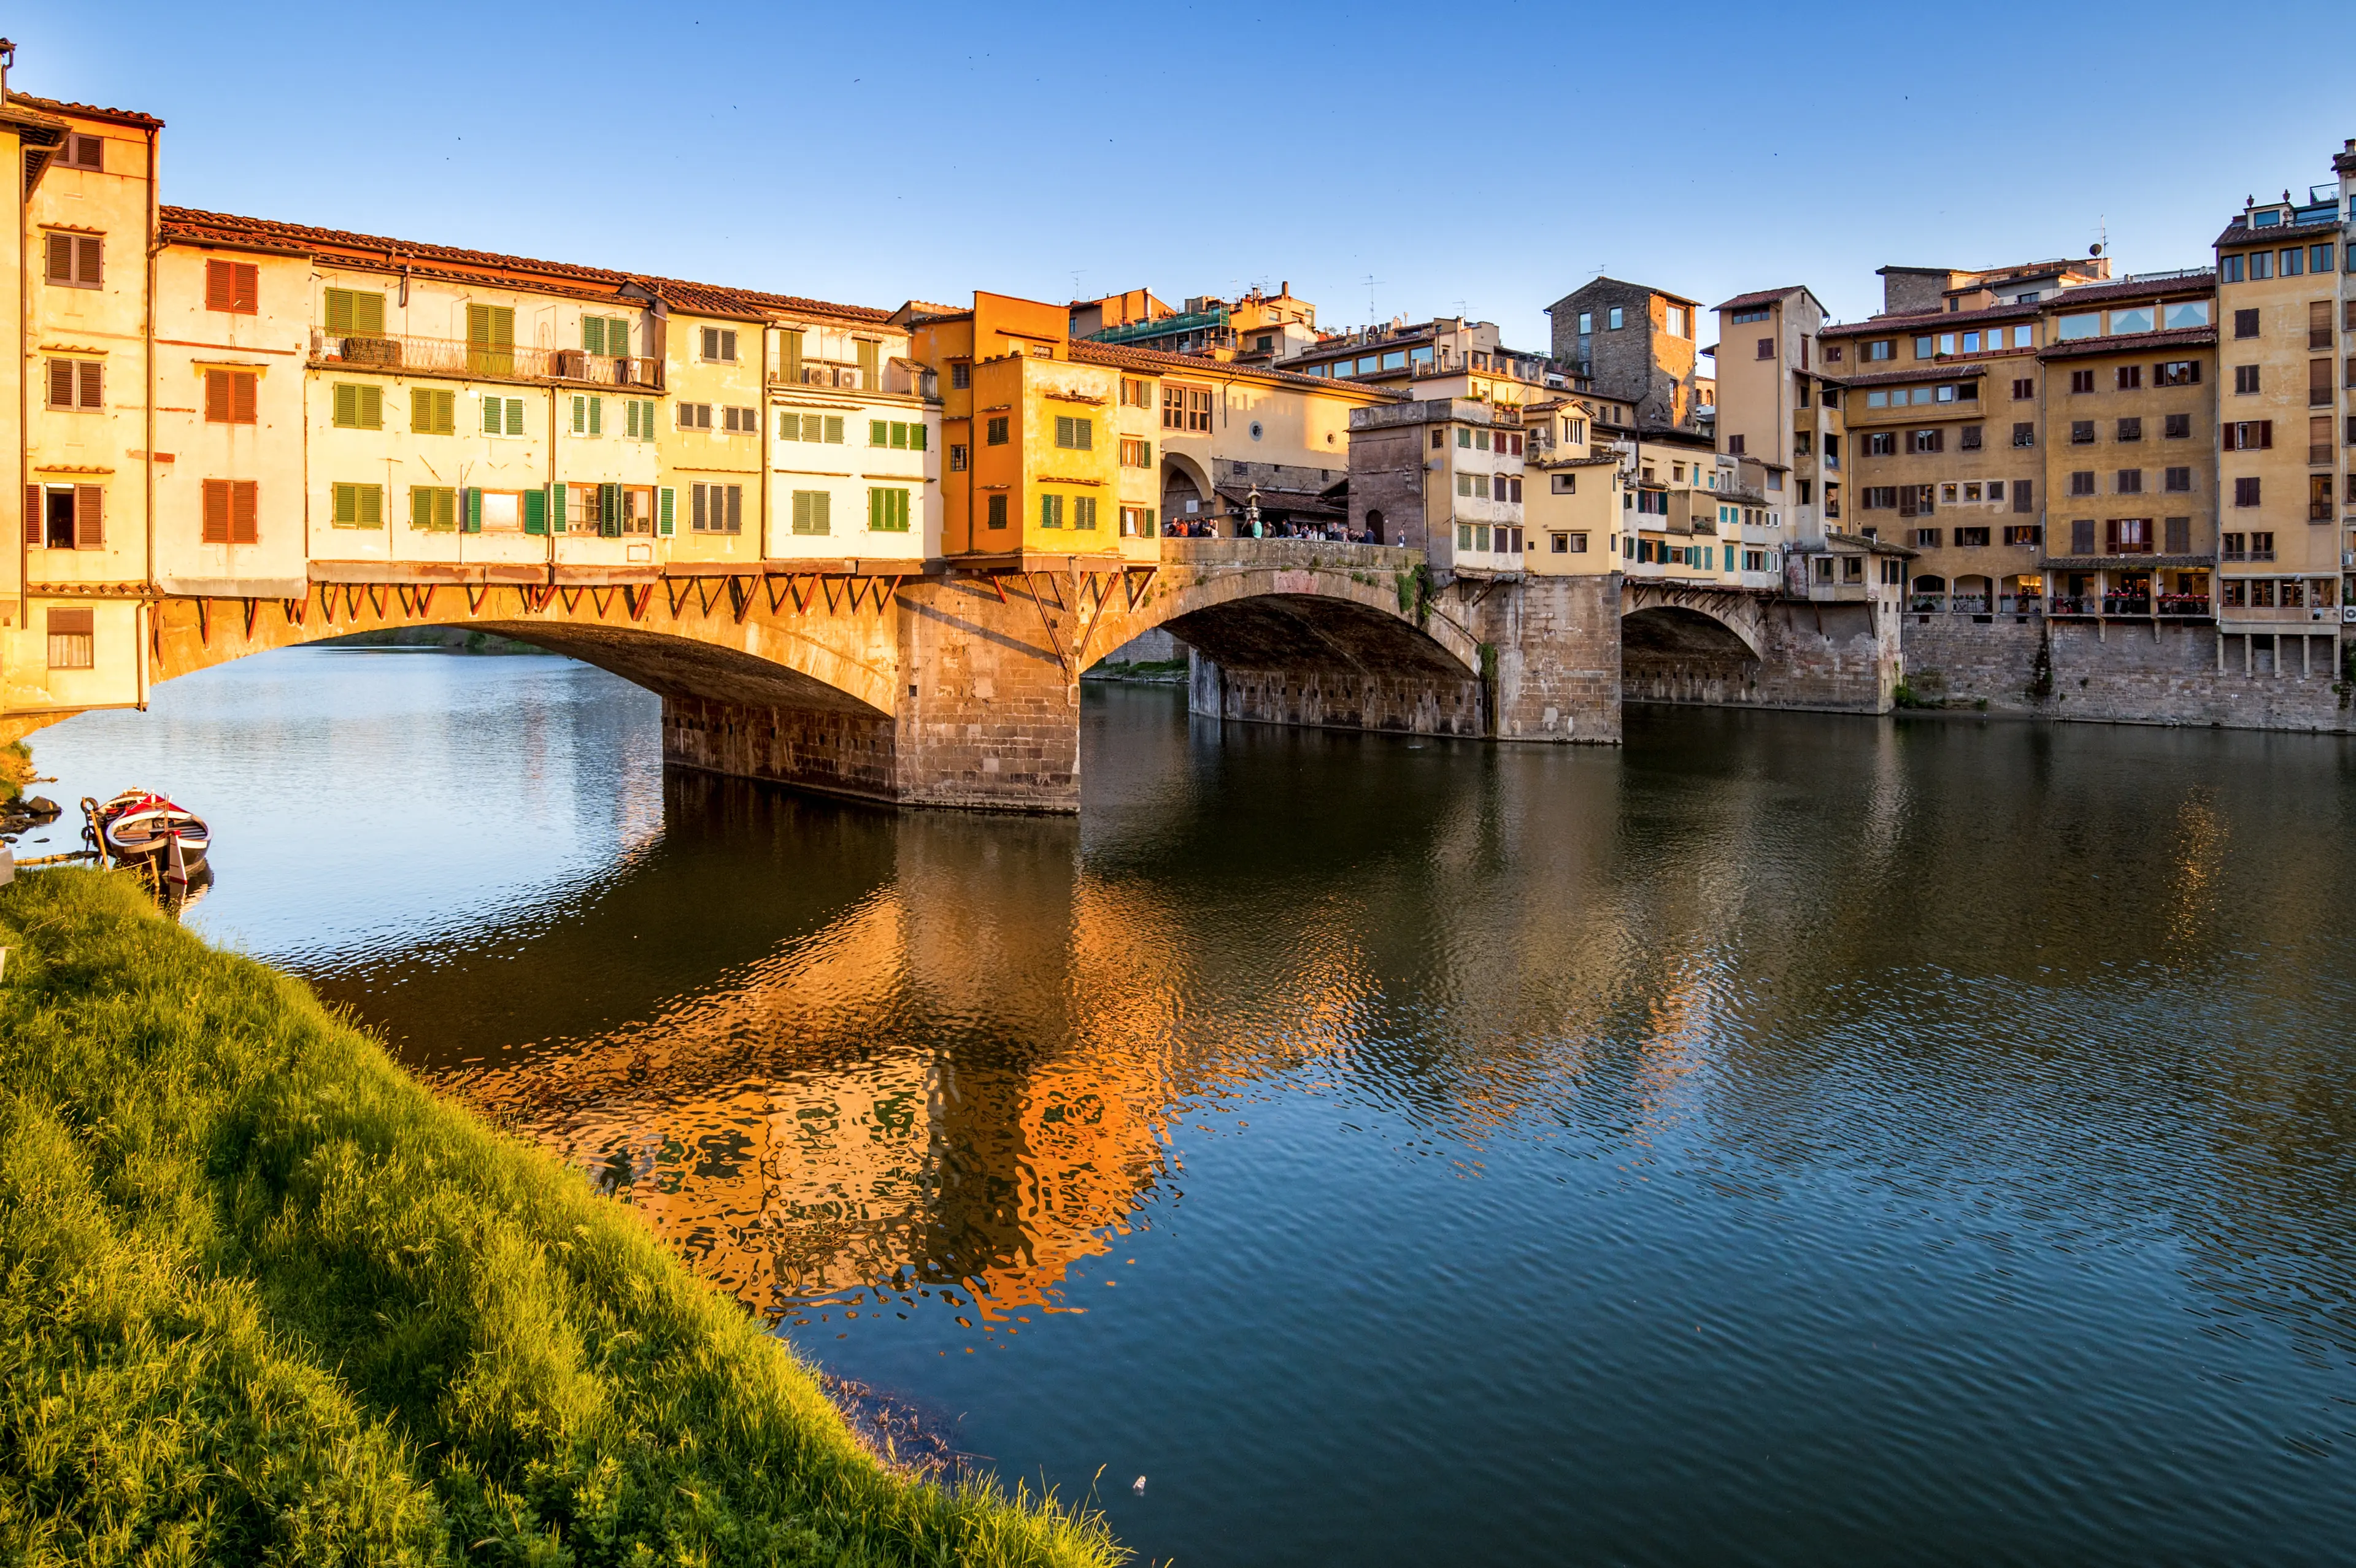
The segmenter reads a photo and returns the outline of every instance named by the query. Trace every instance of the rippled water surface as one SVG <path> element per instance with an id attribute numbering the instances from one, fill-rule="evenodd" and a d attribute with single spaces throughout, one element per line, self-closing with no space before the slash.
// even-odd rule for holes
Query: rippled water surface
<path id="1" fill-rule="evenodd" d="M 916 1402 L 1002 1473 L 1097 1497 L 1141 1553 L 1183 1563 L 2347 1562 L 2356 1547 L 2356 1122 L 2351 752 L 2323 738 L 1681 712 L 1632 715 L 1624 751 L 1539 751 L 1205 725 L 1162 691 L 1090 693 L 1078 821 L 886 814 L 661 770 L 654 699 L 564 660 L 312 651 L 265 656 L 160 688 L 151 713 L 84 716 L 34 738 L 59 798 L 152 783 L 213 819 L 219 881 L 191 923 L 302 972 L 380 1029 L 416 1071 L 566 1154 L 818 1361 Z"/>

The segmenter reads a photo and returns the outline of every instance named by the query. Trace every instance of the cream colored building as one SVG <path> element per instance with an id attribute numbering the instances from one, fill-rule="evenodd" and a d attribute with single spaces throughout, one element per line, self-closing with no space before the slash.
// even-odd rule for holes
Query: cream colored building
<path id="1" fill-rule="evenodd" d="M 2217 238 L 2217 378 L 2220 626 L 2240 646 L 2221 648 L 2221 658 L 2253 667 L 2308 669 L 2338 656 L 2339 633 L 2356 589 L 2356 507 L 2350 507 L 2350 475 L 2356 470 L 2356 287 L 2349 270 L 2356 259 L 2356 138 L 2332 157 L 2333 179 L 2274 201 L 2250 204 Z"/>

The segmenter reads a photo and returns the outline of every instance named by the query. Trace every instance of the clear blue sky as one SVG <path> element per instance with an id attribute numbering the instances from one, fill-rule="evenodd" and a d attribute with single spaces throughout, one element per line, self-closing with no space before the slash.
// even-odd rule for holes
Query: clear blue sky
<path id="1" fill-rule="evenodd" d="M 2329 179 L 2329 155 L 2356 131 L 2345 3 L 2269 5 L 2259 37 L 2211 6 L 1657 6 L 1312 5 L 437 5 L 349 10 L 262 2 L 237 8 L 123 0 L 11 16 L 20 90 L 148 111 L 165 119 L 166 201 L 878 305 L 966 298 L 976 286 L 1059 300 L 1146 285 L 1168 301 L 1289 280 L 1331 325 L 1463 311 L 1500 323 L 1514 346 L 1546 347 L 1544 306 L 1601 270 L 1717 301 L 1750 288 L 1804 282 L 1846 319 L 1877 309 L 1879 264 L 1976 265 L 2083 252 L 2105 229 L 2118 265 L 2141 272 L 2205 262 L 2208 241 L 2245 197 Z M 2255 87 L 2233 74 L 2233 58 L 2293 63 Z"/>

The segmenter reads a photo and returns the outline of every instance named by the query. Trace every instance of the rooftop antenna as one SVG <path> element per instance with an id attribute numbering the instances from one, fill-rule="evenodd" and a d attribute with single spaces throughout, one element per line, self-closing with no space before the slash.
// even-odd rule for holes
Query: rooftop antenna
<path id="1" fill-rule="evenodd" d="M 1376 319 L 1376 310 L 1374 290 L 1382 282 L 1370 273 L 1361 282 L 1369 289 L 1369 302 L 1367 319 L 1370 323 Z"/>

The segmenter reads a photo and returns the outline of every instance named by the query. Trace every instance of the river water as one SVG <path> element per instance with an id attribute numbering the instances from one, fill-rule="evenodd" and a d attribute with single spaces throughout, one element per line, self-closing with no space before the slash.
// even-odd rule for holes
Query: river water
<path id="1" fill-rule="evenodd" d="M 1098 1499 L 1132 1548 L 1183 1563 L 2346 1562 L 2356 1550 L 2356 752 L 2329 738 L 1637 710 L 1622 751 L 1527 749 L 1205 724 L 1165 690 L 1089 692 L 1078 820 L 893 814 L 661 770 L 654 699 L 561 659 L 297 649 L 161 687 L 151 712 L 84 715 L 34 738 L 59 799 L 150 783 L 212 819 L 218 880 L 190 923 L 302 974 L 378 1029 L 416 1072 L 571 1158 L 817 1362 L 912 1403 L 1000 1475 Z"/>

